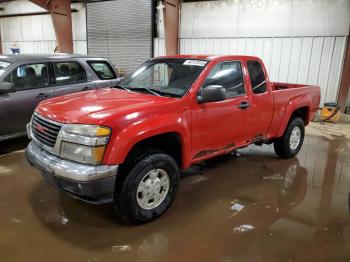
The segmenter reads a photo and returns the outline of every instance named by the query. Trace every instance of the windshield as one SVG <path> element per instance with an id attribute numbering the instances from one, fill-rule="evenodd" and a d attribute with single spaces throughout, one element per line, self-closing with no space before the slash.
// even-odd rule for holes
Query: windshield
<path id="1" fill-rule="evenodd" d="M 199 75 L 206 65 L 208 61 L 189 59 L 162 58 L 160 59 L 153 59 L 147 62 L 137 69 L 137 70 L 130 74 L 121 81 L 118 86 L 122 88 L 129 89 L 132 91 L 148 92 L 149 93 L 172 97 L 182 97 L 187 91 Z"/>
<path id="2" fill-rule="evenodd" d="M 0 75 L 2 75 L 5 71 L 5 69 L 11 64 L 8 62 L 0 60 Z"/>

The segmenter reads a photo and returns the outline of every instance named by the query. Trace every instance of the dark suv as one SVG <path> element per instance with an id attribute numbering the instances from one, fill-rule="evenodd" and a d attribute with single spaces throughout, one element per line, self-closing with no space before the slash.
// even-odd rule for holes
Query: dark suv
<path id="1" fill-rule="evenodd" d="M 113 86 L 119 81 L 111 63 L 108 59 L 82 55 L 56 54 L 50 54 L 46 55 L 12 55 L 0 56 L 0 141 L 20 136 L 26 134 L 25 127 L 30 120 L 34 110 L 38 103 L 48 98 L 88 90 Z"/>

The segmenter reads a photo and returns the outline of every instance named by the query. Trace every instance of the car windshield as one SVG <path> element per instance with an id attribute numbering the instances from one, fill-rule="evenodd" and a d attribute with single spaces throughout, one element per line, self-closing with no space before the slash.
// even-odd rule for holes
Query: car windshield
<path id="1" fill-rule="evenodd" d="M 8 62 L 0 60 L 0 75 L 2 75 L 5 71 L 5 69 L 11 64 Z"/>
<path id="2" fill-rule="evenodd" d="M 124 89 L 128 89 L 132 91 L 145 92 L 155 95 L 174 97 L 182 97 L 187 91 L 205 67 L 208 61 L 203 60 L 188 59 L 166 58 L 161 58 L 159 59 L 153 59 L 143 64 L 143 65 L 123 79 L 117 86 Z"/>

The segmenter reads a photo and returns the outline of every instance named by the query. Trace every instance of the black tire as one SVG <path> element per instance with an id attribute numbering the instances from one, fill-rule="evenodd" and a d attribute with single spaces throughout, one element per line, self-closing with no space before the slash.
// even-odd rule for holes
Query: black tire
<path id="1" fill-rule="evenodd" d="M 119 174 L 125 178 L 117 180 L 114 198 L 114 207 L 118 214 L 127 222 L 135 224 L 140 224 L 148 222 L 160 216 L 170 207 L 176 196 L 179 182 L 179 169 L 174 159 L 170 156 L 162 152 L 153 150 L 147 150 L 137 154 L 132 159 L 125 170 L 124 170 L 125 174 Z M 147 173 L 154 169 L 162 169 L 167 173 L 170 183 L 169 189 L 164 200 L 159 205 L 152 209 L 144 209 L 137 203 L 137 189 L 141 181 Z"/>
<path id="2" fill-rule="evenodd" d="M 274 141 L 274 149 L 276 153 L 279 157 L 287 159 L 288 158 L 294 157 L 300 150 L 304 140 L 304 136 L 305 132 L 304 122 L 300 117 L 296 117 L 290 121 L 285 131 L 283 136 Z M 299 143 L 297 147 L 295 148 L 291 148 L 290 143 L 290 141 L 293 129 L 297 127 L 300 129 L 301 134 Z"/>

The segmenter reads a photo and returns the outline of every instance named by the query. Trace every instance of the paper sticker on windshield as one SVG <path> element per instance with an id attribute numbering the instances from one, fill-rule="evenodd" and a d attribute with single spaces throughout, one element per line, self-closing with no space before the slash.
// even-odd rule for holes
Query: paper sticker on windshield
<path id="1" fill-rule="evenodd" d="M 187 60 L 182 64 L 185 65 L 194 66 L 198 66 L 203 67 L 206 63 L 208 61 L 196 60 Z"/>

